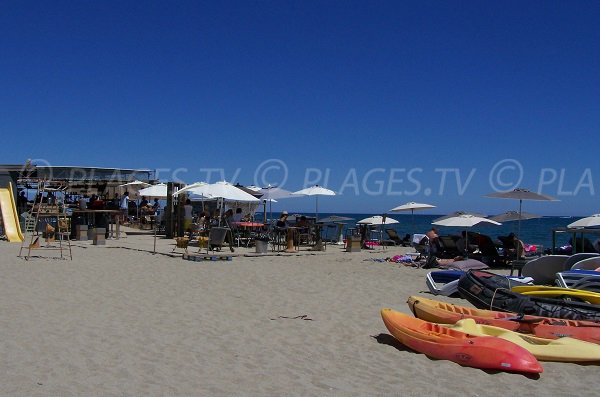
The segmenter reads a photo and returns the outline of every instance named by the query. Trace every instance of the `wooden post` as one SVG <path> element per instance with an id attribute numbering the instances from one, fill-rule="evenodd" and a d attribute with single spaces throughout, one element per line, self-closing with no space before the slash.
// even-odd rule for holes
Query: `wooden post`
<path id="1" fill-rule="evenodd" d="M 165 233 L 167 239 L 173 239 L 173 218 L 172 214 L 173 210 L 173 190 L 174 186 L 173 182 L 167 182 L 167 204 L 165 210 L 164 216 L 165 224 Z"/>

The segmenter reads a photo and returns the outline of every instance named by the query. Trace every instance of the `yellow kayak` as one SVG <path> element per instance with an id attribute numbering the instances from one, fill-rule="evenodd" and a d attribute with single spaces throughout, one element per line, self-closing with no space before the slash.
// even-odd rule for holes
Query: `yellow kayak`
<path id="1" fill-rule="evenodd" d="M 454 325 L 448 325 L 449 328 L 475 336 L 494 336 L 514 343 L 524 348 L 534 355 L 538 360 L 549 361 L 572 362 L 592 362 L 596 361 L 600 362 L 600 345 L 568 337 L 551 340 L 522 334 L 497 327 L 486 325 L 477 324 L 474 319 L 464 319 L 459 321 Z"/>
<path id="2" fill-rule="evenodd" d="M 518 286 L 512 287 L 512 291 L 526 295 L 549 298 L 562 299 L 567 299 L 583 301 L 596 305 L 600 305 L 600 293 L 591 291 L 582 290 L 567 288 L 533 285 L 528 285 L 524 286 Z"/>

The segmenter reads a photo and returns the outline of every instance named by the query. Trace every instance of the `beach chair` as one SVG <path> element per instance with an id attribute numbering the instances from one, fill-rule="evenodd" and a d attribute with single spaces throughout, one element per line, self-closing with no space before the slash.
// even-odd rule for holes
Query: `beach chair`
<path id="1" fill-rule="evenodd" d="M 577 270 L 569 270 L 556 273 L 557 278 L 556 281 L 557 286 L 564 288 L 582 289 L 591 291 L 600 292 L 600 272 L 592 270 Z"/>
<path id="2" fill-rule="evenodd" d="M 440 245 L 437 256 L 441 258 L 448 259 L 454 258 L 458 256 L 464 255 L 464 253 L 460 251 L 457 245 L 457 238 L 454 236 L 444 235 L 446 236 L 439 236 L 438 238 Z"/>
<path id="3" fill-rule="evenodd" d="M 596 257 L 591 257 L 577 262 L 577 263 L 570 268 L 573 270 L 595 270 L 599 268 L 600 268 L 600 256 L 594 256 Z"/>
<path id="4" fill-rule="evenodd" d="M 569 257 L 565 255 L 549 255 L 534 259 L 526 263 L 523 267 L 521 274 L 527 277 L 532 277 L 534 284 L 543 285 L 555 285 L 556 275 L 557 273 L 565 270 L 564 266 Z"/>
<path id="5" fill-rule="evenodd" d="M 402 240 L 396 231 L 395 229 L 390 228 L 386 228 L 385 231 L 390 241 L 391 240 L 397 246 L 410 246 L 410 236 L 408 233 Z"/>
<path id="6" fill-rule="evenodd" d="M 207 249 L 207 255 L 209 251 L 213 251 L 217 250 L 220 251 L 224 245 L 227 234 L 230 233 L 230 229 L 225 227 L 212 227 L 209 232 L 208 238 Z"/>
<path id="7" fill-rule="evenodd" d="M 474 258 L 492 267 L 498 267 L 507 265 L 507 258 L 499 253 L 496 245 L 490 237 L 486 235 L 477 233 L 474 240 L 477 244 L 478 252 L 469 256 Z M 469 235 L 469 239 L 471 238 Z"/>
<path id="8" fill-rule="evenodd" d="M 454 295 L 458 295 L 458 282 L 461 276 L 465 274 L 465 271 L 447 270 L 437 271 L 429 272 L 426 276 L 426 284 L 430 292 L 434 295 L 450 296 Z"/>
<path id="9" fill-rule="evenodd" d="M 414 234 L 413 236 L 412 245 L 420 256 L 415 260 L 419 260 L 429 255 L 429 238 L 424 234 Z"/>
<path id="10" fill-rule="evenodd" d="M 592 253 L 578 253 L 570 256 L 565 263 L 565 269 L 563 270 L 569 270 L 573 268 L 577 263 L 583 260 L 600 256 L 600 254 Z"/>
<path id="11" fill-rule="evenodd" d="M 269 234 L 270 240 L 272 247 L 272 252 L 280 251 L 285 248 L 287 243 L 286 239 L 287 235 L 287 231 L 285 228 L 281 228 L 273 225 L 269 229 Z"/>

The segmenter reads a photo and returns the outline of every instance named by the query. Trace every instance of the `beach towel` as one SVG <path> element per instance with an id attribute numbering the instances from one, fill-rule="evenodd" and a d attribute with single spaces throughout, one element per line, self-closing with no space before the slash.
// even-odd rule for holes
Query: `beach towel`
<path id="1" fill-rule="evenodd" d="M 467 259 L 463 260 L 448 262 L 441 263 L 437 266 L 440 268 L 446 269 L 467 271 L 468 270 L 477 270 L 486 269 L 490 267 L 484 263 L 474 259 Z"/>

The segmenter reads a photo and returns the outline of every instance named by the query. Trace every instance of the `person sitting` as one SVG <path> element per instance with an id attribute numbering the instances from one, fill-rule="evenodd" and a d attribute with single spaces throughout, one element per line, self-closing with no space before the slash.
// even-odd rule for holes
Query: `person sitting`
<path id="1" fill-rule="evenodd" d="M 199 214 L 198 218 L 199 230 L 201 232 L 205 232 L 209 230 L 210 226 L 210 217 L 207 211 L 203 211 Z"/>
<path id="2" fill-rule="evenodd" d="M 428 237 L 430 249 L 430 254 L 434 256 L 437 254 L 441 246 L 440 245 L 438 231 L 436 227 L 432 227 L 426 234 L 427 238 Z"/>
<path id="3" fill-rule="evenodd" d="M 140 208 L 142 208 L 146 207 L 149 203 L 145 196 L 142 196 L 142 199 L 140 203 Z"/>
<path id="4" fill-rule="evenodd" d="M 237 224 L 242 221 L 243 218 L 242 209 L 238 207 L 236 210 L 235 214 L 233 214 L 232 222 L 236 224 Z"/>
<path id="5" fill-rule="evenodd" d="M 156 213 L 159 209 L 160 207 L 159 200 L 160 199 L 156 198 L 155 197 L 154 202 L 152 206 L 154 213 Z"/>
<path id="6" fill-rule="evenodd" d="M 288 217 L 288 213 L 287 211 L 283 211 L 280 216 L 277 222 L 276 223 L 276 227 L 281 228 L 287 228 L 288 226 L 288 220 L 287 222 Z"/>
<path id="7" fill-rule="evenodd" d="M 504 256 L 508 258 L 512 258 L 516 259 L 521 257 L 523 253 L 518 251 L 522 251 L 523 247 L 522 243 L 512 231 L 506 236 L 498 236 L 498 240 L 502 243 L 502 248 L 504 252 Z"/>

